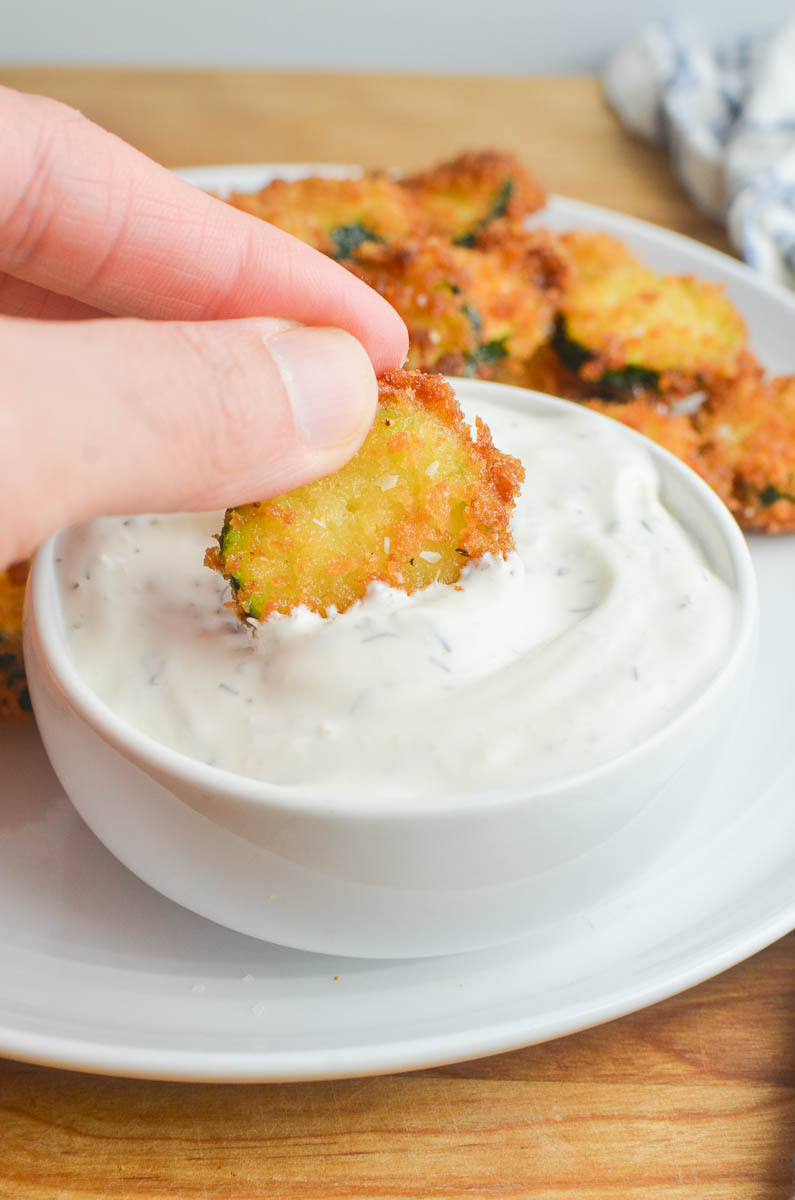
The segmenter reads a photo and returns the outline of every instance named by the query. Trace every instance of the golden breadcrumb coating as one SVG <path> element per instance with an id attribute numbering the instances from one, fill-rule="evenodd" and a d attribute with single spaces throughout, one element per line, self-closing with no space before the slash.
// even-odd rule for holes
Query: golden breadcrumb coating
<path id="1" fill-rule="evenodd" d="M 409 368 L 451 374 L 465 374 L 467 364 L 475 359 L 480 343 L 477 319 L 473 305 L 471 273 L 461 259 L 461 251 L 442 238 L 432 237 L 423 241 L 391 246 L 370 243 L 362 246 L 347 265 L 351 271 L 381 294 L 396 310 L 407 324 L 410 345 L 407 363 Z"/>
<path id="2" fill-rule="evenodd" d="M 334 258 L 344 262 L 361 244 L 368 242 L 392 242 L 423 234 L 427 224 L 409 192 L 384 174 L 372 173 L 357 179 L 337 179 L 313 177 L 292 181 L 276 179 L 255 194 L 233 193 L 227 201 L 235 207 L 262 219 L 295 236 Z"/>
<path id="3" fill-rule="evenodd" d="M 508 523 L 524 473 L 520 462 L 494 448 L 488 428 L 478 419 L 474 441 L 450 385 L 439 376 L 395 370 L 381 377 L 376 421 L 358 453 L 336 473 L 283 496 L 228 510 L 217 549 L 208 550 L 206 562 L 231 581 L 240 616 L 265 619 L 274 613 L 286 614 L 303 605 L 326 616 L 332 609 L 342 612 L 364 596 L 370 583 L 379 581 L 410 593 L 436 582 L 455 583 L 465 565 L 487 554 L 504 555 L 514 547 Z"/>
<path id="4" fill-rule="evenodd" d="M 406 321 L 410 335 L 408 366 L 422 370 L 513 381 L 520 379 L 528 360 L 550 336 L 567 266 L 548 234 L 509 231 L 484 237 L 476 248 L 457 246 L 438 236 L 395 247 L 370 244 L 361 247 L 347 266 L 386 298 Z"/>
<path id="5" fill-rule="evenodd" d="M 592 391 L 575 372 L 564 366 L 553 346 L 547 343 L 540 347 L 525 364 L 519 378 L 513 381 L 516 385 L 566 399 L 579 400 L 587 398 Z"/>
<path id="6" fill-rule="evenodd" d="M 517 223 L 546 203 L 545 193 L 529 175 L 514 155 L 492 151 L 463 153 L 454 159 L 402 180 L 404 186 L 415 198 L 429 222 L 430 232 L 443 235 L 460 244 L 471 245 L 482 231 L 501 222 Z"/>
<path id="7" fill-rule="evenodd" d="M 702 455 L 712 469 L 729 473 L 732 487 L 726 501 L 744 528 L 776 533 L 795 531 L 795 376 L 781 377 L 766 381 L 759 372 L 749 371 L 736 381 L 713 388 L 695 418 L 702 442 Z"/>
<path id="8" fill-rule="evenodd" d="M 624 244 L 605 234 L 574 232 L 561 235 L 561 242 L 570 256 L 572 267 L 569 286 L 561 306 L 561 320 L 555 345 L 567 365 L 600 388 L 606 386 L 618 392 L 656 388 L 665 394 L 682 395 L 721 379 L 733 378 L 743 369 L 747 348 L 745 324 L 720 285 L 686 276 L 658 276 L 640 263 Z"/>
<path id="9" fill-rule="evenodd" d="M 17 720 L 29 715 L 31 708 L 26 682 L 22 652 L 22 620 L 24 595 L 29 564 L 26 560 L 0 572 L 0 720 Z"/>
<path id="10" fill-rule="evenodd" d="M 568 278 L 568 260 L 561 254 L 556 240 L 544 231 L 525 232 L 505 227 L 502 231 L 490 230 L 479 237 L 474 249 L 458 248 L 457 252 L 469 270 L 472 280 L 472 306 L 480 319 L 480 347 L 474 373 L 479 377 L 512 383 L 519 381 L 525 373 L 527 364 L 553 333 L 556 313 Z"/>

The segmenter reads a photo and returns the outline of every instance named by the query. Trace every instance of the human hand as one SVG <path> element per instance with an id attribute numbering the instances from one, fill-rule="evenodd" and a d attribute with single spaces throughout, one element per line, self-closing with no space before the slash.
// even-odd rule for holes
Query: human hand
<path id="1" fill-rule="evenodd" d="M 0 471 L 5 487 L 0 538 L 0 565 L 27 555 L 43 537 L 62 525 L 103 513 L 213 509 L 281 493 L 336 469 L 356 451 L 370 425 L 376 401 L 375 373 L 402 363 L 408 349 L 405 325 L 384 300 L 343 268 L 304 244 L 188 185 L 76 112 L 54 101 L 0 88 L 0 138 L 4 159 L 0 183 Z"/>

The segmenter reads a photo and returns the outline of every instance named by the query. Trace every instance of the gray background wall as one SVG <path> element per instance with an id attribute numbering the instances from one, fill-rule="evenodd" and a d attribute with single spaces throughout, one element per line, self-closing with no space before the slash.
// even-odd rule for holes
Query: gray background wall
<path id="1" fill-rule="evenodd" d="M 617 0 L 453 0 L 349 0 L 344 4 L 320 0 L 7 0 L 0 0 L 0 61 L 10 64 L 98 64 L 402 70 L 501 73 L 578 71 L 597 67 L 611 48 L 650 19 L 683 13 L 712 39 L 751 29 L 772 28 L 795 11 L 795 5 L 777 0 Z"/>

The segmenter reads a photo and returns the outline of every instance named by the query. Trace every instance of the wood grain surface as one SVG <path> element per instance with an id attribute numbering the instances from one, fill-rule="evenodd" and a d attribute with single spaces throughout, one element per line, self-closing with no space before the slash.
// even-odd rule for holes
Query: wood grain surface
<path id="1" fill-rule="evenodd" d="M 530 1198 L 545 1200 L 785 1200 L 793 1194 L 792 1155 L 795 1148 L 795 934 L 749 961 L 682 996 L 589 1032 L 497 1057 L 402 1076 L 314 1084 L 233 1086 L 150 1083 L 89 1076 L 0 1061 L 0 1198 L 11 1200 L 83 1200 L 88 1197 L 205 1200 L 265 1200 Z M 168 165 L 247 161 L 330 160 L 412 168 L 467 147 L 494 144 L 517 150 L 550 189 L 632 213 L 725 248 L 722 230 L 695 212 L 677 189 L 662 154 L 623 135 L 606 109 L 594 80 L 587 78 L 485 79 L 0 68 L 0 83 L 61 98 Z"/>

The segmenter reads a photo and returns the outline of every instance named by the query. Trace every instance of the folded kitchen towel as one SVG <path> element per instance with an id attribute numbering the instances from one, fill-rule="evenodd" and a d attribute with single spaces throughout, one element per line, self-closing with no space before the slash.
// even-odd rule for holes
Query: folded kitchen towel
<path id="1" fill-rule="evenodd" d="M 679 24 L 653 24 L 612 56 L 605 69 L 603 80 L 608 100 L 627 129 L 640 137 L 665 144 L 680 182 L 699 208 L 725 222 L 732 242 L 747 263 L 791 287 L 795 287 L 795 22 L 794 18 L 773 35 L 757 38 L 741 38 L 719 49 L 709 48 L 691 27 Z"/>

